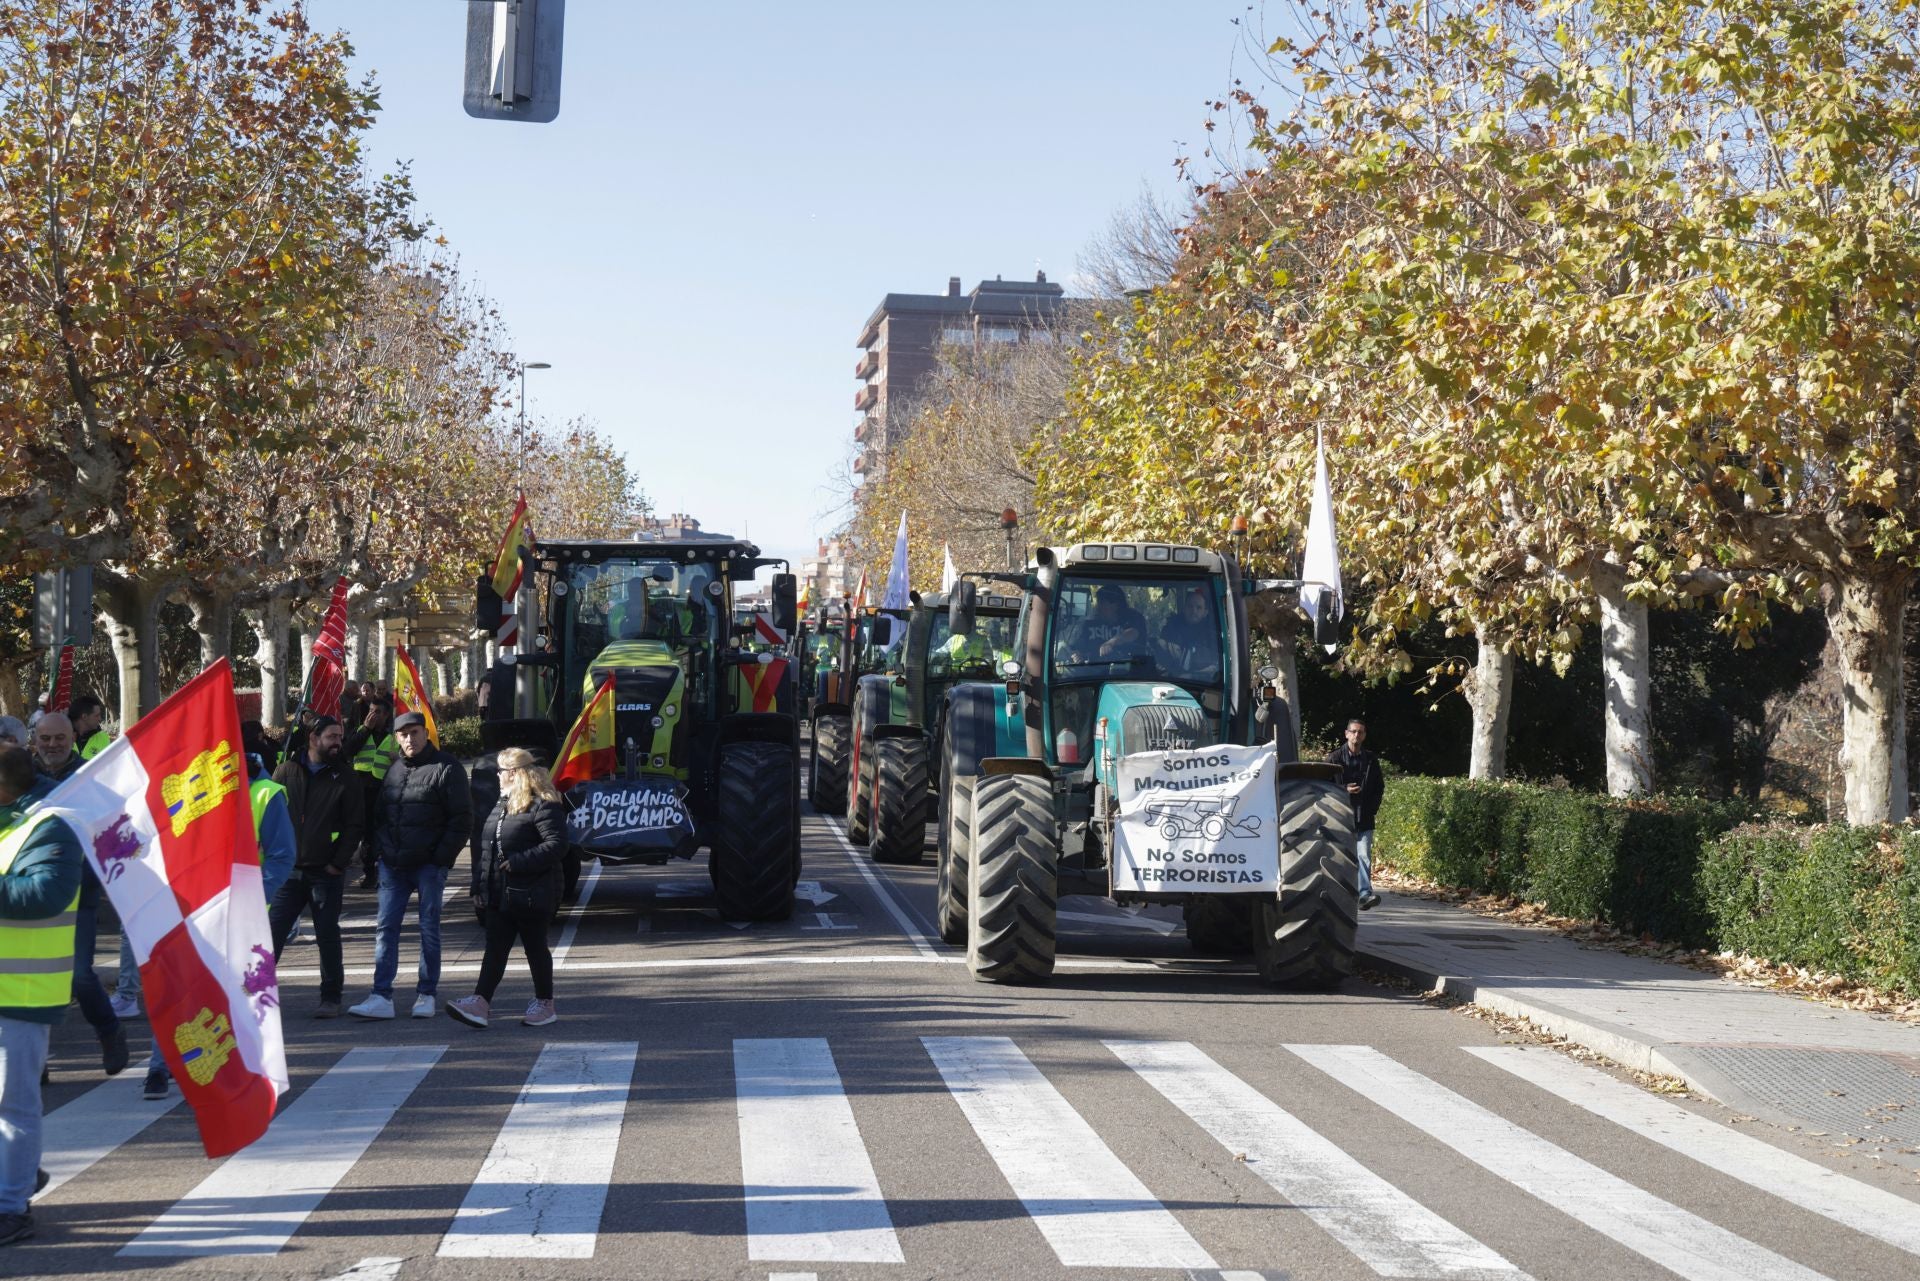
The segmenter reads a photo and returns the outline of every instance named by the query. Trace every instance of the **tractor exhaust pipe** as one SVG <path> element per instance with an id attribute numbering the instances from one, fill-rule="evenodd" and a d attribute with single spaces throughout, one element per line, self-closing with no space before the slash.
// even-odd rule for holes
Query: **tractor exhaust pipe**
<path id="1" fill-rule="evenodd" d="M 1041 697 L 1048 658 L 1047 640 L 1050 616 L 1060 576 L 1051 548 L 1041 546 L 1035 550 L 1035 584 L 1030 592 L 1031 604 L 1028 610 L 1023 649 L 1023 678 L 1028 696 L 1025 713 L 1025 729 L 1028 756 L 1040 760 L 1046 760 L 1045 710 Z"/>

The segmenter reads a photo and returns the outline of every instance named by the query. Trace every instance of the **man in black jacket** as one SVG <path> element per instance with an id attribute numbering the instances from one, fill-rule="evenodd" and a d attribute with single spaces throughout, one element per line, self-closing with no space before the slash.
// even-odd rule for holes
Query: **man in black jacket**
<path id="1" fill-rule="evenodd" d="M 361 783 L 344 758 L 344 732 L 338 720 L 322 715 L 313 722 L 304 756 L 285 761 L 274 773 L 274 781 L 285 787 L 297 845 L 295 868 L 274 899 L 269 914 L 276 961 L 284 947 L 287 936 L 302 911 L 310 907 L 321 970 L 320 1002 L 314 1018 L 340 1017 L 344 978 L 339 922 L 346 864 L 363 837 L 366 825 Z"/>
<path id="2" fill-rule="evenodd" d="M 1376 815 L 1384 793 L 1384 780 L 1376 754 L 1365 749 L 1366 725 L 1355 717 L 1348 722 L 1345 732 L 1345 745 L 1332 753 L 1328 761 L 1341 767 L 1341 779 L 1351 799 L 1358 838 L 1360 908 L 1366 910 L 1381 902 L 1371 885 L 1371 852 Z"/>
<path id="3" fill-rule="evenodd" d="M 417 892 L 420 956 L 413 1018 L 433 1018 L 440 970 L 441 910 L 447 877 L 468 837 L 471 826 L 471 802 L 467 777 L 457 759 L 432 744 L 422 714 L 409 711 L 393 723 L 401 756 L 386 771 L 378 799 L 371 845 L 378 861 L 379 895 L 372 994 L 348 1012 L 362 1019 L 390 1019 L 395 1016 L 392 993 L 398 966 L 399 938 L 409 901 Z"/>

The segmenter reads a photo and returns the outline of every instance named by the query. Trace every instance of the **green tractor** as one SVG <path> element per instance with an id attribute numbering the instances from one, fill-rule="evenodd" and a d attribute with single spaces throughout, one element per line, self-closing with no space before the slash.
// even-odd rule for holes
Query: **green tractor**
<path id="1" fill-rule="evenodd" d="M 1329 986 L 1352 972 L 1358 908 L 1358 867 L 1353 812 L 1334 766 L 1299 762 L 1291 710 L 1271 689 L 1272 672 L 1250 673 L 1246 597 L 1258 589 L 1301 584 L 1244 583 L 1232 558 L 1191 546 L 1149 543 L 1076 544 L 1057 557 L 1044 547 L 1026 574 L 1004 576 L 1023 588 L 1019 651 L 998 685 L 958 684 L 947 691 L 941 735 L 938 926 L 945 941 L 965 944 L 971 973 L 985 982 L 1040 982 L 1054 970 L 1057 899 L 1063 894 L 1089 894 L 1125 904 L 1180 904 L 1191 944 L 1202 953 L 1252 954 L 1264 980 L 1285 987 Z M 975 627 L 971 584 L 954 592 L 950 630 L 963 634 Z"/>
<path id="2" fill-rule="evenodd" d="M 852 703 L 862 676 L 884 669 L 893 632 L 904 622 L 908 611 L 860 609 L 845 601 L 823 607 L 815 631 L 816 662 L 815 695 L 811 711 L 809 802 L 821 815 L 856 814 L 850 789 L 857 776 L 853 768 Z"/>
<path id="3" fill-rule="evenodd" d="M 926 823 L 936 811 L 939 780 L 935 750 L 948 690 L 962 681 L 996 682 L 1001 664 L 1013 653 L 1020 601 L 1016 596 L 975 596 L 973 632 L 964 634 L 951 631 L 950 595 L 940 592 L 923 598 L 915 593 L 902 644 L 889 652 L 895 656 L 883 673 L 861 676 L 853 699 L 851 729 L 853 748 L 848 796 L 847 836 L 856 845 L 866 844 L 876 863 L 919 864 L 924 856 Z"/>
<path id="4" fill-rule="evenodd" d="M 528 650 L 512 658 L 514 717 L 483 721 L 483 755 L 472 773 L 477 818 L 490 810 L 498 794 L 496 754 L 508 746 L 526 747 L 550 762 L 587 702 L 610 685 L 614 717 L 613 775 L 577 784 L 567 791 L 572 874 L 581 858 L 660 864 L 708 849 L 714 905 L 728 920 L 785 920 L 791 913 L 800 860 L 798 746 L 794 665 L 786 655 L 755 645 L 755 622 L 734 618 L 733 594 L 751 584 L 757 569 L 787 564 L 739 541 L 655 542 L 545 542 L 529 558 L 520 601 L 522 620 L 545 620 Z M 772 625 L 789 634 L 795 627 L 795 579 L 783 571 L 773 578 Z M 479 611 L 483 628 L 502 604 L 483 589 Z"/>

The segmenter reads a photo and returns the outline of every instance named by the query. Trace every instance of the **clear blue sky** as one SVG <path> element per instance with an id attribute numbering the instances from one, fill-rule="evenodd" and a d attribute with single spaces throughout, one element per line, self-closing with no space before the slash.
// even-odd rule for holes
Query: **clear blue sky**
<path id="1" fill-rule="evenodd" d="M 1145 184 L 1164 195 L 1175 191 L 1174 160 L 1203 149 L 1205 109 L 1245 67 L 1237 19 L 1260 21 L 1246 0 L 984 0 L 962 4 L 789 0 L 742 3 L 576 0 L 568 6 L 562 114 L 549 125 L 482 122 L 464 116 L 460 96 L 467 5 L 460 0 L 308 0 L 314 25 L 349 31 L 360 67 L 377 75 L 384 104 L 370 143 L 375 167 L 411 160 L 421 203 L 504 316 L 522 358 L 555 366 L 528 374 L 531 412 L 555 419 L 588 415 L 621 446 L 659 511 L 688 511 L 713 530 L 749 534 L 771 553 L 799 557 L 839 522 L 831 482 L 850 450 L 857 332 L 886 291 L 941 292 L 948 278 L 1031 277 L 1037 265 L 1069 284 L 1078 252 Z"/>

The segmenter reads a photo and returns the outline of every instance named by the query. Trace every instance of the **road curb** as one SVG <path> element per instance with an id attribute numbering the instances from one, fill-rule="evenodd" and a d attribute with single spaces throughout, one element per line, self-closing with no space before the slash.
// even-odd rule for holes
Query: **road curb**
<path id="1" fill-rule="evenodd" d="M 1547 1002 L 1516 997 L 1501 989 L 1484 987 L 1471 977 L 1442 973 L 1361 947 L 1356 951 L 1359 963 L 1393 976 L 1507 1016 L 1527 1019 L 1543 1030 L 1583 1046 L 1633 1070 L 1681 1079 L 1694 1091 L 1723 1102 L 1721 1091 L 1666 1053 L 1665 1043 L 1656 1043 L 1622 1025 L 1593 1021 Z"/>

